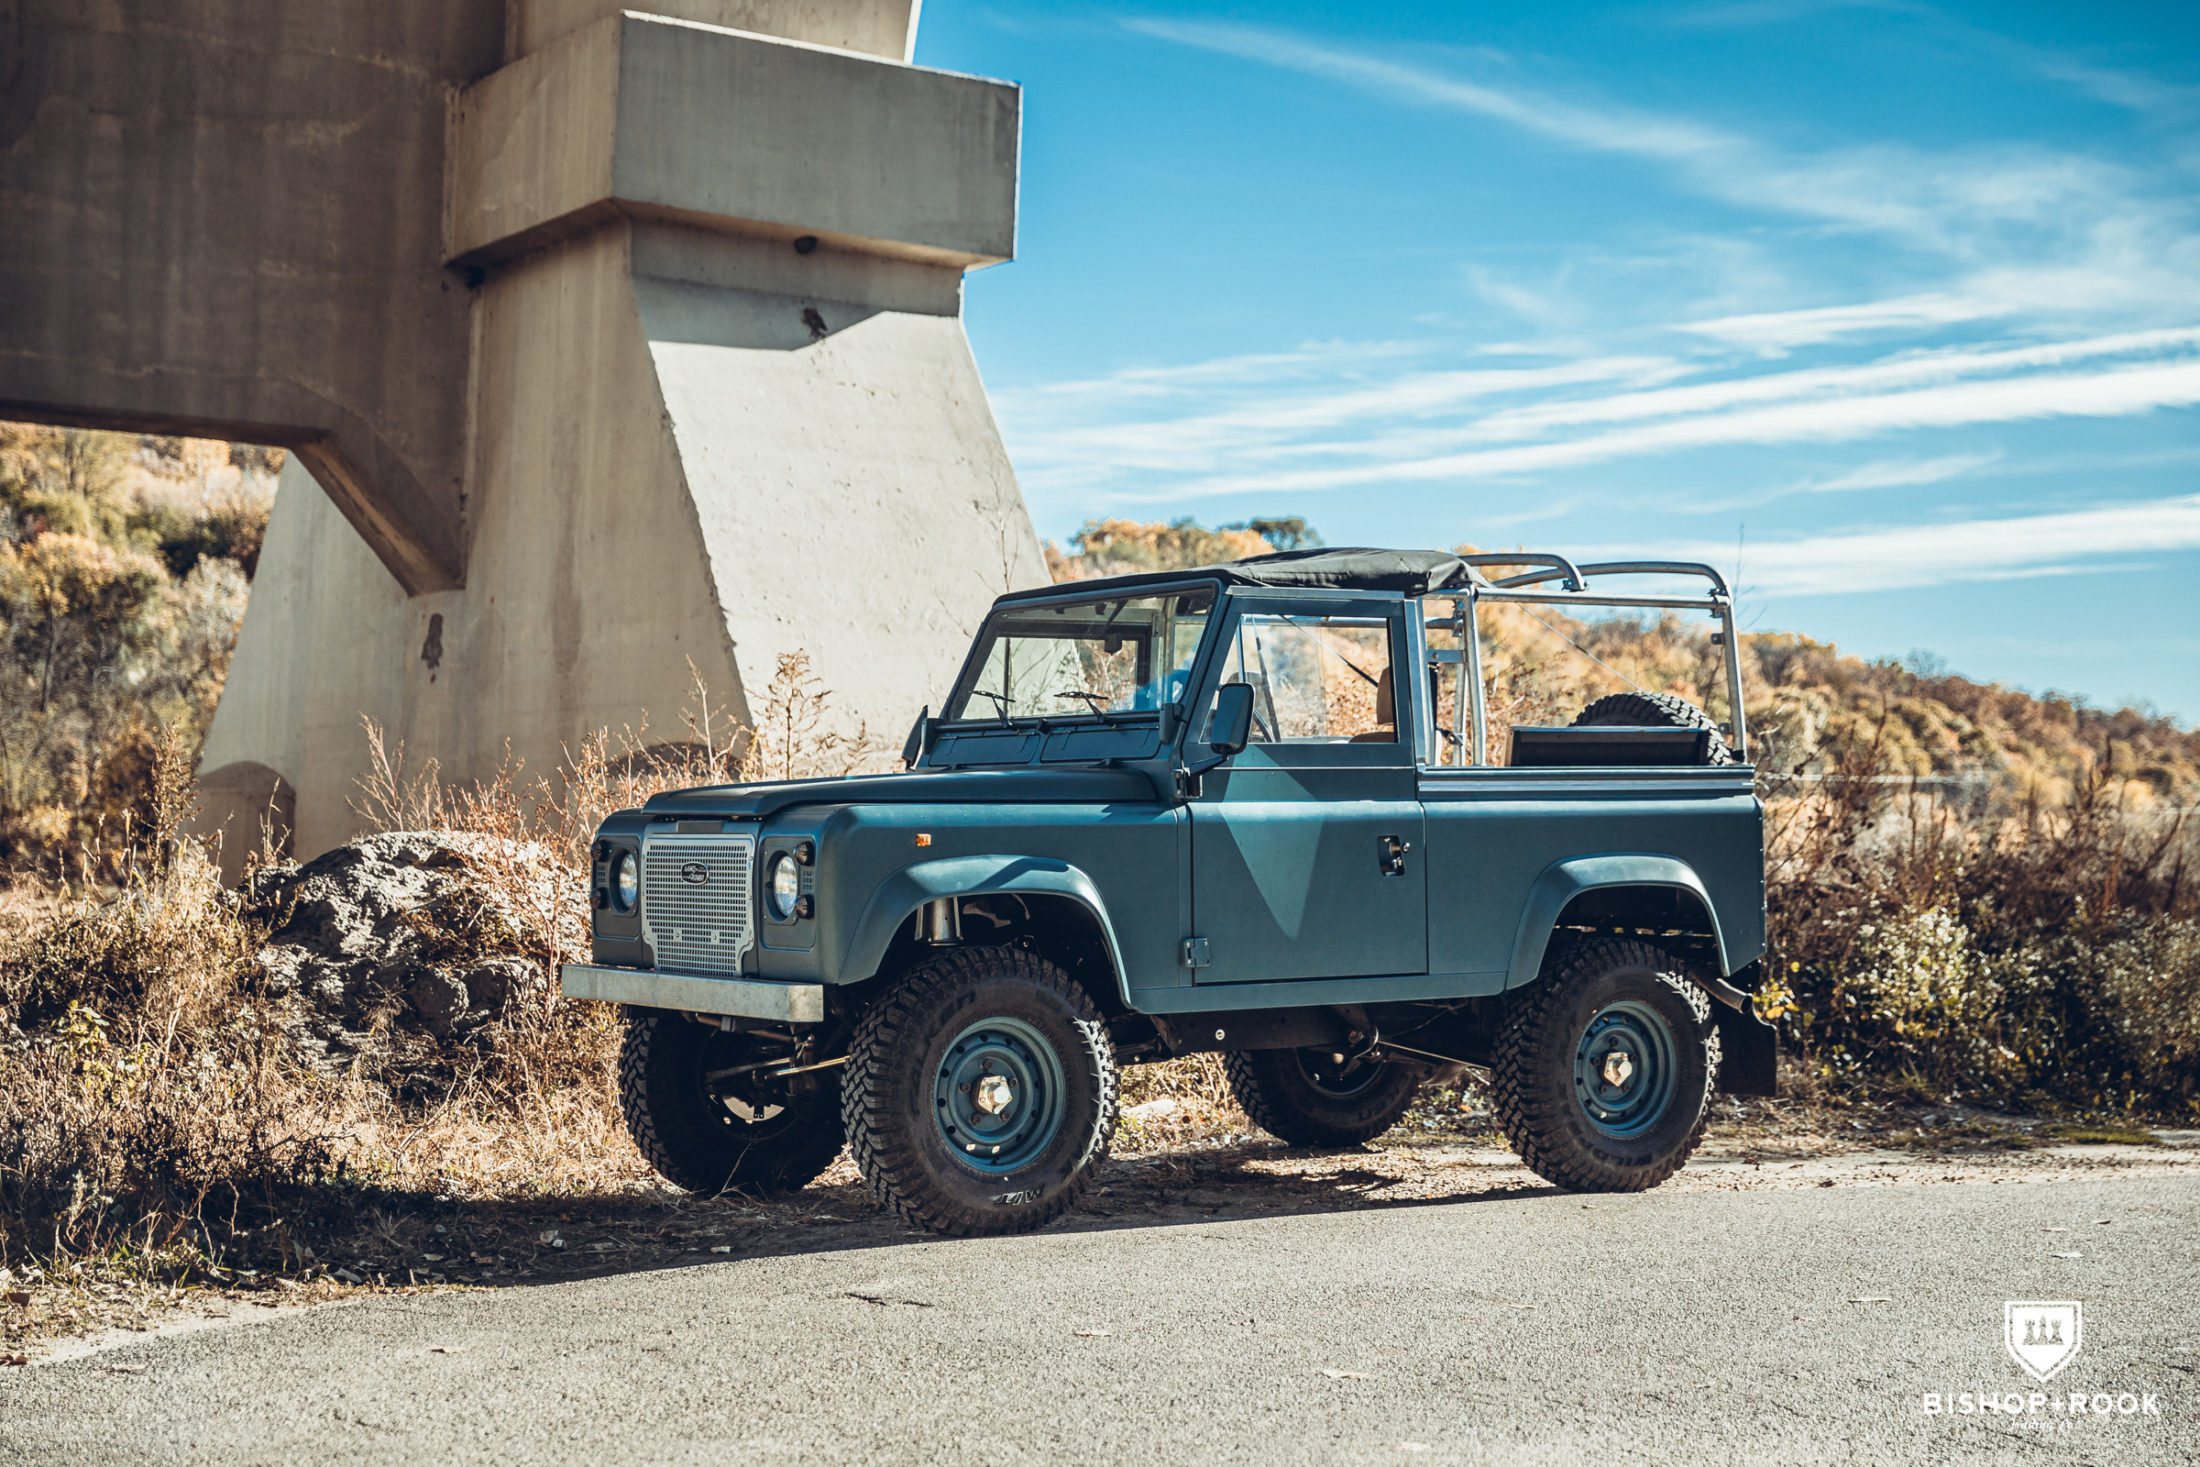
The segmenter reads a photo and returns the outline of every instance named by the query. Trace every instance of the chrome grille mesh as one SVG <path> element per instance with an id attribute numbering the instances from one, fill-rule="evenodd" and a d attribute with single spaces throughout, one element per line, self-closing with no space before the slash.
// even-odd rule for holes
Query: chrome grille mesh
<path id="1" fill-rule="evenodd" d="M 643 839 L 641 908 L 644 933 L 660 969 L 728 975 L 737 973 L 753 932 L 751 869 L 755 847 L 754 836 L 651 834 Z"/>

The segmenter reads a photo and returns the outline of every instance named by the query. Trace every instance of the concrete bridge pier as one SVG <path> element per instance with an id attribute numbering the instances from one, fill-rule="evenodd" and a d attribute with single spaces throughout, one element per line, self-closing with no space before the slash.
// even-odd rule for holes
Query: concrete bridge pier
<path id="1" fill-rule="evenodd" d="M 837 707 L 891 749 L 920 704 L 937 700 L 987 599 L 1046 574 L 959 319 L 963 273 L 1012 255 L 1020 96 L 1010 85 L 911 67 L 915 5 L 884 0 L 681 0 L 648 14 L 585 0 L 343 0 L 339 3 L 123 3 L 86 20 L 65 0 L 12 0 L 26 11 L 24 64 L 0 63 L 0 198 L 33 227 L 0 244 L 0 301 L 30 290 L 38 308 L 0 313 L 0 413 L 96 425 L 223 433 L 293 446 L 228 684 L 202 758 L 202 797 L 236 860 L 270 803 L 303 856 L 353 835 L 364 715 L 452 780 L 491 775 L 510 749 L 541 774 L 598 727 L 676 741 L 694 675 L 740 719 L 787 651 L 807 648 Z M 245 214 L 205 228 L 203 197 L 134 198 L 127 176 L 196 169 Z M 192 53 L 229 71 L 224 87 L 111 87 L 112 71 Z M 107 235 L 137 279 L 84 244 Z M 225 293 L 245 300 L 245 321 L 209 309 Z M 168 225 L 167 248 L 147 254 L 146 222 Z"/>

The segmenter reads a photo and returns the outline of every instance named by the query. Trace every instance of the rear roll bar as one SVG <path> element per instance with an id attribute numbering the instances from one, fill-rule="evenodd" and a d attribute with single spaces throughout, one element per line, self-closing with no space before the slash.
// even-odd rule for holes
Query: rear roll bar
<path id="1" fill-rule="evenodd" d="M 1577 592 L 1586 589 L 1586 577 L 1646 574 L 1695 576 L 1709 580 L 1718 596 L 1731 595 L 1730 589 L 1722 574 L 1714 567 L 1705 563 L 1674 561 L 1626 561 L 1594 563 L 1577 567 L 1555 555 L 1516 553 L 1509 555 L 1496 554 L 1461 557 L 1471 564 L 1547 564 L 1554 568 L 1509 577 L 1493 583 L 1500 588 L 1520 588 L 1562 579 L 1572 583 L 1566 588 Z"/>
<path id="2" fill-rule="evenodd" d="M 1549 570 L 1509 578 L 1495 582 L 1495 586 L 1506 587 L 1557 579 L 1565 580 L 1567 590 L 1578 591 L 1586 589 L 1584 574 L 1568 558 L 1552 553 L 1522 552 L 1488 552 L 1463 555 L 1459 558 L 1470 567 L 1513 565 L 1547 566 Z"/>
<path id="3" fill-rule="evenodd" d="M 1454 591 L 1437 593 L 1429 599 L 1452 599 L 1454 615 L 1425 622 L 1427 630 L 1452 630 L 1460 639 L 1460 650 L 1431 660 L 1458 661 L 1465 697 L 1454 697 L 1452 759 L 1483 767 L 1488 761 L 1487 713 L 1478 622 L 1479 603 L 1511 601 L 1706 610 L 1719 619 L 1731 718 L 1727 733 L 1737 760 L 1749 762 L 1748 731 L 1742 686 L 1740 650 L 1730 586 L 1717 568 L 1705 563 L 1677 561 L 1614 561 L 1577 566 L 1565 557 L 1547 552 L 1483 552 L 1460 557 L 1470 566 L 1524 564 L 1545 567 L 1489 584 L 1476 571 L 1474 583 Z M 1669 575 L 1701 577 L 1711 585 L 1704 597 L 1590 593 L 1587 587 L 1592 576 Z M 1538 592 L 1530 589 L 1551 581 L 1563 582 L 1563 590 Z"/>

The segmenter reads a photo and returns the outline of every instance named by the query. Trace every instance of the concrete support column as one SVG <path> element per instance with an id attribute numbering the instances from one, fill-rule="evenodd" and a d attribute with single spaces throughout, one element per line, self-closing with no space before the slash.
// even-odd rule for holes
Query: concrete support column
<path id="1" fill-rule="evenodd" d="M 1044 566 L 959 320 L 962 273 L 1013 253 L 1018 97 L 1013 86 L 908 67 L 914 5 L 688 3 L 666 18 L 575 0 L 520 0 L 508 15 L 508 63 L 450 95 L 443 158 L 441 257 L 469 297 L 463 511 L 467 548 L 460 585 L 407 586 L 351 527 L 311 461 L 295 457 L 285 474 L 231 676 L 202 760 L 209 815 L 240 860 L 276 781 L 293 803 L 295 852 L 309 856 L 354 834 L 365 715 L 451 780 L 487 777 L 510 750 L 546 774 L 592 729 L 632 730 L 645 742 L 677 741 L 693 675 L 741 719 L 786 652 L 806 648 L 844 716 L 892 750 L 921 704 L 938 701 L 989 598 L 1044 579 Z"/>

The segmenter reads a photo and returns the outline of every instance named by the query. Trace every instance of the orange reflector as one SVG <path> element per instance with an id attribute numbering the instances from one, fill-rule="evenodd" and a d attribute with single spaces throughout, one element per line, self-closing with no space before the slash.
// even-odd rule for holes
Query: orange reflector
<path id="1" fill-rule="evenodd" d="M 929 847 L 932 843 L 932 837 L 930 833 L 917 833 L 915 837 L 915 844 L 919 847 Z"/>

